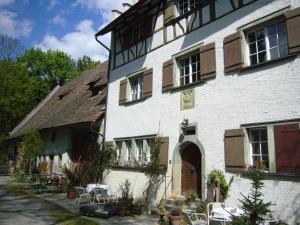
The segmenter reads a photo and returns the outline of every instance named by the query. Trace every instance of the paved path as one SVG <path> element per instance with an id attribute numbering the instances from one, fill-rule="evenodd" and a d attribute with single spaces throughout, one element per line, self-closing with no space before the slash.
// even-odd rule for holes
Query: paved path
<path id="1" fill-rule="evenodd" d="M 34 224 L 43 225 L 53 224 L 56 222 L 47 214 L 49 214 L 48 210 L 44 207 L 42 203 L 38 202 L 34 202 L 11 193 L 7 193 L 5 190 L 5 186 L 9 180 L 9 177 L 0 177 L 0 224 L 7 225 L 30 225 Z"/>
<path id="2" fill-rule="evenodd" d="M 5 187 L 11 178 L 9 177 L 0 177 L 0 225 L 34 225 L 32 224 L 40 225 L 58 225 L 58 223 L 54 221 L 53 217 L 49 216 L 51 210 L 44 203 L 37 200 L 30 200 L 20 196 L 13 193 L 8 193 L 5 189 Z M 99 224 L 104 225 L 153 225 L 157 224 L 158 216 L 149 216 L 141 215 L 143 216 L 127 217 L 121 217 L 115 216 L 109 219 L 91 218 L 90 216 L 89 219 Z M 75 206 L 73 201 L 66 199 L 66 194 L 46 194 L 36 195 L 40 198 L 59 206 L 64 208 L 70 212 L 75 213 L 79 212 L 78 206 Z"/>

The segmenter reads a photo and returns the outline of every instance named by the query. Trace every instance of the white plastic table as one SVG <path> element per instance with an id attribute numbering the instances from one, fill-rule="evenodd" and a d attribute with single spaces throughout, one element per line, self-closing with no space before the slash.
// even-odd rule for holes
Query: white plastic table
<path id="1" fill-rule="evenodd" d="M 107 193 L 110 197 L 111 195 L 111 189 L 109 185 L 101 184 L 88 184 L 86 189 L 88 193 L 92 192 L 97 186 L 97 188 L 101 188 L 109 191 Z"/>
<path id="2" fill-rule="evenodd" d="M 240 216 L 244 213 L 243 210 L 242 210 L 238 208 L 227 207 L 225 208 L 214 208 L 212 211 L 212 217 L 209 219 L 213 221 L 218 221 L 224 224 L 228 223 L 232 221 L 231 218 L 232 215 L 236 216 Z"/>

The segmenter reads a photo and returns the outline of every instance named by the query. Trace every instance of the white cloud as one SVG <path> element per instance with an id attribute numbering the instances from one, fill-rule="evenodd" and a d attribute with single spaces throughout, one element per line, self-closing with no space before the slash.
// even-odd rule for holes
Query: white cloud
<path id="1" fill-rule="evenodd" d="M 84 55 L 87 55 L 95 60 L 99 60 L 103 61 L 108 58 L 108 53 L 100 44 L 96 42 L 94 36 L 97 31 L 93 27 L 93 22 L 89 20 L 84 20 L 77 24 L 74 32 L 68 33 L 61 37 L 57 37 L 49 34 L 46 35 L 41 43 L 35 46 L 41 48 L 42 50 L 46 50 L 50 49 L 55 50 L 60 50 L 65 52 L 69 54 L 76 59 Z M 101 39 L 108 47 L 110 43 L 110 37 L 111 36 L 108 35 L 101 37 Z"/>
<path id="2" fill-rule="evenodd" d="M 54 16 L 56 17 L 53 17 L 51 22 L 56 25 L 59 25 L 63 27 L 66 25 L 66 20 L 62 17 L 58 15 Z"/>
<path id="3" fill-rule="evenodd" d="M 107 23 L 111 21 L 111 10 L 113 9 L 117 9 L 122 11 L 122 4 L 123 2 L 127 2 L 131 3 L 133 1 L 127 0 L 76 0 L 75 3 L 72 4 L 72 6 L 78 6 L 88 8 L 89 10 L 93 10 L 98 12 L 103 18 L 105 23 Z"/>
<path id="4" fill-rule="evenodd" d="M 33 25 L 31 21 L 26 19 L 21 20 L 17 20 L 17 14 L 13 12 L 6 10 L 1 10 L 0 8 L 0 33 L 14 38 L 27 37 L 28 37 L 32 30 L 32 25 Z"/>
<path id="5" fill-rule="evenodd" d="M 48 7 L 47 5 L 47 10 L 51 10 L 52 9 L 57 5 L 59 4 L 59 1 L 57 0 L 50 0 L 49 3 Z"/>
<path id="6" fill-rule="evenodd" d="M 14 0 L 0 0 L 0 7 L 9 5 L 14 3 Z"/>

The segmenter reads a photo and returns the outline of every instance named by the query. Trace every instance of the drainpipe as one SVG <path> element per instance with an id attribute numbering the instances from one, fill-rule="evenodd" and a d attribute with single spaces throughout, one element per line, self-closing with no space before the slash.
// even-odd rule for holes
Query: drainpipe
<path id="1" fill-rule="evenodd" d="M 97 38 L 100 36 L 96 34 L 95 36 L 95 40 L 109 52 L 108 69 L 107 75 L 106 92 L 106 97 L 105 108 L 104 123 L 103 140 L 102 148 L 104 148 L 105 144 L 105 140 L 106 126 L 107 111 L 108 95 L 109 82 L 110 74 L 111 55 L 111 49 L 109 48 Z"/>

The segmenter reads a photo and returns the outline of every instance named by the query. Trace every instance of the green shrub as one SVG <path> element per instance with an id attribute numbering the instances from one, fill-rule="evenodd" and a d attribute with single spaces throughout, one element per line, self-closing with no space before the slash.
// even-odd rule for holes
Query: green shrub
<path id="1" fill-rule="evenodd" d="M 228 194 L 230 185 L 229 184 L 227 181 L 223 171 L 222 171 L 218 169 L 213 169 L 208 175 L 208 179 L 210 183 L 215 184 L 219 178 L 220 184 L 220 191 L 224 197 L 224 199 L 226 199 Z"/>

